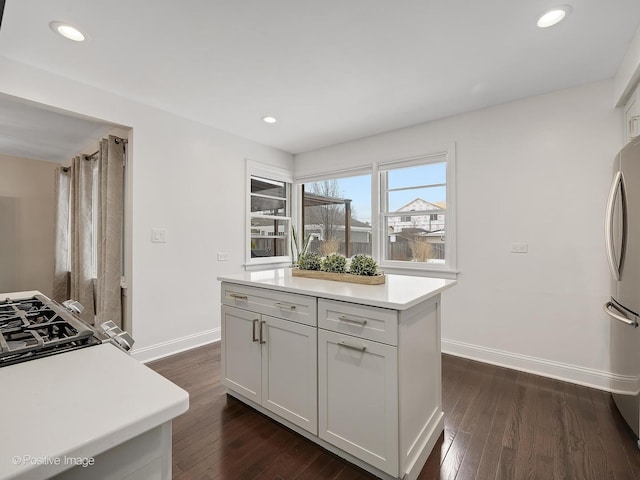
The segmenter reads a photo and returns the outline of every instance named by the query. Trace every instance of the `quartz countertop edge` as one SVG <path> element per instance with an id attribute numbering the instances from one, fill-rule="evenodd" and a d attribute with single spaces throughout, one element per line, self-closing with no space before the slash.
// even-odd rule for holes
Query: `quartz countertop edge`
<path id="1" fill-rule="evenodd" d="M 189 396 L 187 392 L 109 343 L 0 368 L 0 383 L 3 387 L 3 409 L 17 414 L 3 416 L 2 425 L 3 434 L 0 438 L 0 480 L 40 480 L 59 474 L 67 468 L 63 465 L 16 465 L 13 459 L 27 455 L 37 458 L 91 458 L 169 421 L 187 411 L 189 407 Z M 31 421 L 36 423 L 31 425 L 29 412 L 35 412 Z"/>
<path id="2" fill-rule="evenodd" d="M 455 285 L 458 281 L 438 278 L 388 274 L 384 285 L 366 285 L 344 282 L 297 277 L 291 276 L 291 269 L 274 269 L 276 270 L 253 271 L 230 275 L 222 275 L 217 277 L 218 281 L 253 287 L 259 287 L 284 292 L 307 295 L 347 302 L 398 310 L 406 310 L 429 298 L 438 294 Z"/>

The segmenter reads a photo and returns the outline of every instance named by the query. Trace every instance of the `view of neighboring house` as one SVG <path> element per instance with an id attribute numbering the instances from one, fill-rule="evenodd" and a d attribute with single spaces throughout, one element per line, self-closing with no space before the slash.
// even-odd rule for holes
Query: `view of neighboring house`
<path id="1" fill-rule="evenodd" d="M 398 233 L 410 229 L 417 229 L 425 233 L 438 232 L 443 232 L 445 227 L 445 216 L 446 202 L 440 202 L 431 203 L 419 198 L 417 198 L 395 211 L 398 212 L 407 212 L 407 215 L 402 215 L 395 217 L 389 217 L 388 222 L 389 234 Z M 421 214 L 411 214 L 408 212 L 428 212 L 431 211 L 435 213 Z"/>
<path id="2" fill-rule="evenodd" d="M 387 220 L 387 226 L 389 238 L 389 250 L 387 254 L 387 259 L 398 260 L 408 260 L 420 258 L 420 262 L 427 259 L 440 260 L 444 259 L 445 249 L 444 241 L 445 237 L 445 225 L 446 203 L 442 202 L 431 203 L 420 198 L 416 198 L 394 212 L 405 213 L 405 215 L 389 216 Z M 427 243 L 431 246 L 425 251 L 420 248 L 421 243 Z M 418 250 L 425 252 L 419 255 Z"/>

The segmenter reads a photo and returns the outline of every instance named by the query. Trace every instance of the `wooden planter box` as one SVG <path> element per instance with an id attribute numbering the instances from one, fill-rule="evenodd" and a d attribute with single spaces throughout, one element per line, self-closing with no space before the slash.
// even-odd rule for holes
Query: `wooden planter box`
<path id="1" fill-rule="evenodd" d="M 346 273 L 335 273 L 313 270 L 303 270 L 296 268 L 292 268 L 292 276 L 335 281 L 369 285 L 378 285 L 386 283 L 386 277 L 382 271 L 378 275 L 372 276 L 366 276 L 354 275 Z"/>

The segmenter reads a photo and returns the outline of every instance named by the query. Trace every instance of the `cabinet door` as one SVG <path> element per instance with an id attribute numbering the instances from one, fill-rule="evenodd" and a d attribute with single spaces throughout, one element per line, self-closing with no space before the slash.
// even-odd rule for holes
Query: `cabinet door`
<path id="1" fill-rule="evenodd" d="M 262 350 L 262 405 L 283 418 L 317 435 L 317 328 L 281 319 L 263 315 L 261 324 L 263 341 Z"/>
<path id="2" fill-rule="evenodd" d="M 320 329 L 318 329 L 318 340 L 319 437 L 377 468 L 395 477 L 398 473 L 398 393 L 397 348 L 376 342 Z"/>
<path id="3" fill-rule="evenodd" d="M 638 98 L 639 94 L 638 89 L 635 90 L 630 97 L 624 107 L 625 137 L 625 144 L 627 143 L 640 134 L 640 111 Z"/>
<path id="4" fill-rule="evenodd" d="M 258 340 L 258 331 L 260 319 L 260 315 L 255 313 L 223 305 L 221 326 L 222 330 L 222 347 L 221 351 L 222 371 L 222 381 L 225 386 L 258 403 L 261 398 L 261 346 Z"/>

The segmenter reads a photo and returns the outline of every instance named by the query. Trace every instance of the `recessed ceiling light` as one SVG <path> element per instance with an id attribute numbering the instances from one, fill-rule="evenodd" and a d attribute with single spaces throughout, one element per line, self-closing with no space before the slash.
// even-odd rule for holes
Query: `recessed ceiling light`
<path id="1" fill-rule="evenodd" d="M 82 33 L 79 29 L 73 26 L 63 22 L 57 21 L 52 21 L 49 25 L 54 32 L 59 34 L 66 38 L 77 42 L 81 42 L 86 40 L 86 35 Z"/>
<path id="2" fill-rule="evenodd" d="M 539 17 L 537 22 L 537 26 L 541 28 L 546 28 L 555 25 L 564 19 L 571 11 L 571 6 L 565 5 L 549 10 Z"/>
<path id="3" fill-rule="evenodd" d="M 277 122 L 277 120 L 274 116 L 266 115 L 268 116 L 263 116 L 262 119 L 264 122 L 269 124 L 273 124 Z"/>

